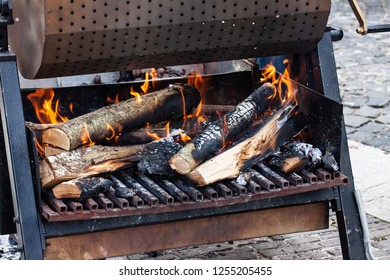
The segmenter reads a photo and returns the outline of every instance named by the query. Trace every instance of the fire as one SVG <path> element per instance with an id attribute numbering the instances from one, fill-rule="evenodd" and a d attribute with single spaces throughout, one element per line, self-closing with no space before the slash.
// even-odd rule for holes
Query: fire
<path id="1" fill-rule="evenodd" d="M 106 140 L 111 141 L 109 140 L 113 139 L 116 135 L 115 131 L 110 124 L 106 123 L 106 127 L 108 131 L 109 130 L 111 132 L 111 136 L 106 138 Z"/>
<path id="2" fill-rule="evenodd" d="M 142 101 L 141 95 L 137 92 L 134 91 L 133 87 L 131 87 L 130 90 L 130 94 L 135 97 L 137 103 L 141 103 Z"/>
<path id="3" fill-rule="evenodd" d="M 296 103 L 295 94 L 296 90 L 290 78 L 289 67 L 285 67 L 283 74 L 277 73 L 275 66 L 268 64 L 262 71 L 263 78 L 260 79 L 260 82 L 271 82 L 277 89 L 274 95 L 269 98 L 273 100 L 277 99 L 280 101 L 282 106 L 283 105 L 294 100 Z M 289 61 L 287 58 L 283 62 L 284 65 L 288 65 Z"/>
<path id="4" fill-rule="evenodd" d="M 34 92 L 28 95 L 27 97 L 33 105 L 36 115 L 41 124 L 55 124 L 64 122 L 68 121 L 68 118 L 61 115 L 59 111 L 59 100 L 54 101 L 54 89 L 39 89 Z"/>
<path id="5" fill-rule="evenodd" d="M 116 94 L 115 99 L 113 99 L 109 96 L 107 97 L 106 102 L 109 104 L 115 103 L 115 104 L 119 102 L 119 94 Z"/>
<path id="6" fill-rule="evenodd" d="M 146 131 L 147 135 L 148 135 L 154 140 L 159 140 L 162 138 L 156 133 L 154 133 L 150 132 L 150 125 L 148 122 L 146 125 Z"/>
<path id="7" fill-rule="evenodd" d="M 190 136 L 186 135 L 185 133 L 179 132 L 180 142 L 184 143 L 185 144 L 190 141 L 192 140 Z"/>
<path id="8" fill-rule="evenodd" d="M 152 88 L 155 89 L 157 88 L 158 82 L 156 79 L 158 78 L 158 74 L 155 68 L 153 68 L 150 70 L 150 74 L 152 78 Z"/>
<path id="9" fill-rule="evenodd" d="M 81 137 L 81 139 L 83 146 L 91 146 L 95 145 L 95 142 L 92 141 L 90 137 L 90 135 L 88 131 L 88 126 L 85 122 L 83 125 L 83 133 Z"/>
<path id="10" fill-rule="evenodd" d="M 142 84 L 141 88 L 144 94 L 148 93 L 149 85 L 149 72 L 146 72 L 145 75 L 145 81 L 143 85 Z"/>

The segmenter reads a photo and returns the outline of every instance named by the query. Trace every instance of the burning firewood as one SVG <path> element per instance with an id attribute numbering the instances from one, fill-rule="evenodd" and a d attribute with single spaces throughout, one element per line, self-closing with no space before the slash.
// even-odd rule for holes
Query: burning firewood
<path id="1" fill-rule="evenodd" d="M 252 166 L 265 159 L 279 147 L 303 130 L 306 125 L 306 121 L 303 115 L 296 115 L 296 107 L 292 106 L 285 106 L 275 112 L 254 135 L 200 165 L 190 172 L 187 176 L 199 186 L 207 185 L 228 178 L 236 178 L 241 172 L 246 170 Z"/>
<path id="2" fill-rule="evenodd" d="M 182 147 L 170 138 L 165 139 L 141 145 L 126 146 L 118 147 L 101 146 L 97 145 L 88 147 L 79 148 L 71 151 L 67 151 L 57 155 L 47 157 L 47 158 L 40 160 L 40 173 L 42 188 L 50 188 L 62 182 L 77 178 L 88 177 L 115 171 L 128 167 L 136 166 L 139 162 L 141 170 L 144 166 L 145 171 L 150 171 L 156 173 L 163 174 L 164 170 L 171 171 L 168 165 L 168 159 L 158 161 L 158 156 L 165 157 L 168 155 L 173 155 Z M 156 164 L 152 163 L 156 160 Z"/>
<path id="3" fill-rule="evenodd" d="M 212 122 L 190 142 L 182 149 L 177 154 L 173 156 L 170 162 L 172 169 L 181 174 L 187 174 L 211 155 L 223 147 L 225 143 L 226 143 L 235 137 L 249 125 L 258 114 L 262 114 L 268 109 L 270 102 L 270 98 L 276 91 L 275 87 L 269 83 L 265 83 L 264 85 L 257 89 L 248 97 L 225 115 L 222 120 Z"/>
<path id="4" fill-rule="evenodd" d="M 101 193 L 106 193 L 113 184 L 112 181 L 104 178 L 98 177 L 94 177 L 92 178 L 79 178 L 64 182 L 58 185 L 52 189 L 55 198 L 60 199 L 66 198 L 73 199 L 77 199 L 78 201 L 82 201 L 89 198 L 96 197 Z"/>
<path id="5" fill-rule="evenodd" d="M 287 173 L 289 173 L 297 171 L 303 168 L 308 162 L 308 158 L 304 155 L 303 154 L 288 148 L 284 146 L 282 146 L 279 151 L 276 152 L 270 160 L 270 164 L 279 168 L 282 172 Z"/>
<path id="6" fill-rule="evenodd" d="M 201 98 L 200 94 L 193 86 L 189 85 L 176 84 L 164 89 L 148 94 L 142 97 L 142 99 L 134 98 L 110 105 L 60 124 L 58 124 L 43 131 L 42 138 L 43 143 L 66 150 L 71 150 L 83 146 L 89 139 L 96 142 L 103 139 L 112 137 L 114 130 L 118 130 L 142 127 L 149 123 L 153 123 L 172 119 L 189 113 L 198 106 Z"/>

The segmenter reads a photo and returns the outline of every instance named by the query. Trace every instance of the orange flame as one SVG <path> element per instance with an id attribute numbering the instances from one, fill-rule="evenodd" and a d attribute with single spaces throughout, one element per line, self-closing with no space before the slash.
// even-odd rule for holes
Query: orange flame
<path id="1" fill-rule="evenodd" d="M 296 89 L 290 78 L 289 67 L 285 67 L 283 74 L 278 73 L 275 68 L 272 64 L 268 64 L 262 71 L 263 78 L 260 79 L 260 82 L 269 82 L 273 84 L 277 89 L 275 93 L 269 98 L 273 100 L 276 99 L 280 101 L 282 106 L 283 105 L 294 100 L 297 103 L 295 96 Z M 283 65 L 287 65 L 289 62 L 288 58 L 283 61 Z"/>
<path id="2" fill-rule="evenodd" d="M 141 103 L 142 101 L 141 95 L 137 92 L 134 91 L 133 87 L 131 87 L 130 90 L 130 94 L 135 97 L 137 103 Z"/>
<path id="3" fill-rule="evenodd" d="M 164 127 L 165 133 L 165 137 L 169 137 L 170 135 L 170 122 L 172 121 L 168 121 L 166 125 Z"/>
<path id="4" fill-rule="evenodd" d="M 145 81 L 143 85 L 142 84 L 141 88 L 144 94 L 148 93 L 149 85 L 149 72 L 146 72 L 145 75 Z"/>
<path id="5" fill-rule="evenodd" d="M 73 109 L 74 111 L 74 104 L 72 101 L 69 105 L 69 110 L 70 108 L 71 113 L 74 113 Z"/>
<path id="6" fill-rule="evenodd" d="M 152 78 L 152 88 L 155 89 L 157 88 L 158 82 L 156 79 L 158 78 L 158 74 L 155 68 L 152 68 L 150 72 L 150 74 Z"/>
<path id="7" fill-rule="evenodd" d="M 146 131 L 147 135 L 148 135 L 154 140 L 159 140 L 162 138 L 156 133 L 154 133 L 150 132 L 150 125 L 148 122 L 146 125 Z"/>
<path id="8" fill-rule="evenodd" d="M 180 141 L 185 144 L 190 141 L 192 140 L 190 136 L 186 135 L 185 133 L 179 132 Z"/>
<path id="9" fill-rule="evenodd" d="M 106 138 L 106 140 L 111 141 L 109 140 L 113 139 L 116 135 L 115 131 L 110 124 L 106 123 L 106 128 L 111 132 L 111 136 Z"/>
<path id="10" fill-rule="evenodd" d="M 68 118 L 61 115 L 59 111 L 59 100 L 54 102 L 54 89 L 39 89 L 34 92 L 28 95 L 27 97 L 33 105 L 36 115 L 40 123 L 47 124 L 55 124 L 64 122 L 69 120 Z"/>
<path id="11" fill-rule="evenodd" d="M 90 137 L 90 135 L 88 131 L 88 126 L 85 122 L 83 125 L 83 133 L 81 137 L 82 144 L 85 146 L 91 146 L 95 145 L 95 142 L 92 141 Z"/>
<path id="12" fill-rule="evenodd" d="M 109 95 L 106 99 L 106 102 L 109 104 L 115 103 L 119 103 L 119 95 L 118 93 L 115 97 L 115 99 L 112 99 Z"/>

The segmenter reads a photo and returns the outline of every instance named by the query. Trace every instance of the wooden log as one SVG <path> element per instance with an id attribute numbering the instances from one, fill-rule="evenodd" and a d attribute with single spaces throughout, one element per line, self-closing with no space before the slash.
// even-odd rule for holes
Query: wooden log
<path id="1" fill-rule="evenodd" d="M 228 178 L 236 178 L 240 172 L 244 171 L 263 160 L 271 154 L 280 146 L 297 134 L 306 126 L 306 121 L 301 114 L 297 115 L 294 106 L 286 106 L 274 113 L 256 133 L 252 136 L 229 149 L 198 166 L 190 173 L 187 176 L 199 186 L 203 186 Z"/>
<path id="2" fill-rule="evenodd" d="M 306 166 L 309 160 L 305 155 L 299 152 L 293 150 L 286 147 L 282 146 L 279 151 L 274 154 L 270 161 L 270 164 L 279 168 L 282 172 L 287 173 L 291 173 L 300 170 Z"/>
<path id="3" fill-rule="evenodd" d="M 89 198 L 96 197 L 101 193 L 107 192 L 112 185 L 114 185 L 112 181 L 104 178 L 98 177 L 93 177 L 91 178 L 79 178 L 62 183 L 54 187 L 52 190 L 55 198 L 60 199 L 68 198 L 69 199 L 75 199 L 79 201 L 85 200 Z"/>
<path id="4" fill-rule="evenodd" d="M 201 97 L 198 91 L 191 85 L 176 84 L 164 89 L 143 96 L 139 103 L 135 98 L 131 99 L 107 106 L 55 126 L 55 127 L 44 130 L 42 137 L 42 142 L 46 144 L 66 150 L 73 150 L 86 144 L 84 138 L 87 132 L 90 139 L 95 142 L 112 136 L 112 131 L 108 129 L 108 125 L 114 129 L 126 129 L 143 127 L 148 123 L 153 123 L 176 118 L 183 115 L 183 113 L 188 114 L 199 105 Z"/>
<path id="5" fill-rule="evenodd" d="M 94 176 L 100 174 L 116 171 L 128 167 L 135 166 L 141 159 L 145 166 L 147 161 L 151 161 L 151 158 L 157 159 L 155 152 L 160 151 L 162 156 L 165 156 L 164 152 L 170 149 L 174 149 L 171 154 L 179 150 L 181 146 L 173 141 L 170 137 L 166 139 L 142 145 L 127 146 L 119 147 L 110 147 L 97 145 L 64 152 L 58 155 L 48 157 L 40 161 L 40 173 L 42 188 L 50 188 L 62 182 L 77 178 Z M 164 162 L 160 161 L 161 166 L 153 166 L 147 168 L 154 168 L 156 173 L 169 168 L 168 159 Z"/>
<path id="6" fill-rule="evenodd" d="M 223 117 L 223 120 L 219 120 L 211 123 L 179 152 L 170 160 L 170 164 L 173 170 L 183 175 L 187 174 L 211 155 L 220 149 L 229 141 L 238 135 L 241 131 L 245 130 L 257 115 L 263 113 L 268 109 L 270 102 L 270 97 L 275 93 L 275 88 L 271 83 L 266 83 L 256 90 L 248 97 Z"/>

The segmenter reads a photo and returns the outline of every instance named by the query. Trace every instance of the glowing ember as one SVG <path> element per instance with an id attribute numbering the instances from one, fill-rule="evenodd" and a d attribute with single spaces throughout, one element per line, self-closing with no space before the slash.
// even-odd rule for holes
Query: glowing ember
<path id="1" fill-rule="evenodd" d="M 59 111 L 59 100 L 54 102 L 54 89 L 39 89 L 34 92 L 26 96 L 33 105 L 36 115 L 40 123 L 47 124 L 55 124 L 64 122 L 68 120 L 68 118 L 61 115 Z"/>

